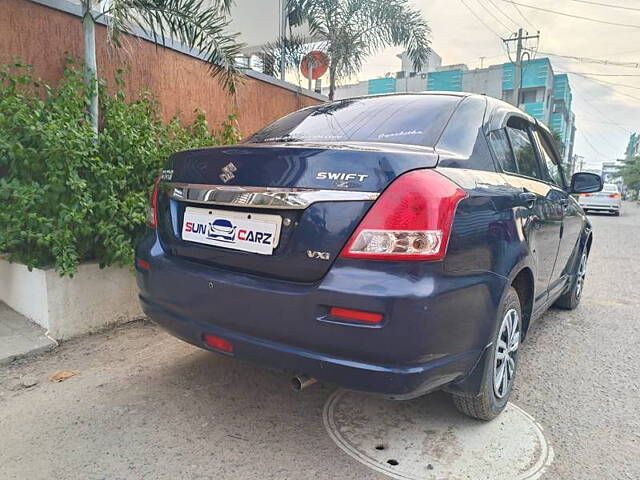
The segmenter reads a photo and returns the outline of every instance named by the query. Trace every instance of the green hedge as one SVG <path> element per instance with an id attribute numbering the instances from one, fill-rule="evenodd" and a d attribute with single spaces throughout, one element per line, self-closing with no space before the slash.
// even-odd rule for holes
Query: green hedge
<path id="1" fill-rule="evenodd" d="M 100 133 L 96 139 L 87 121 L 82 71 L 67 59 L 63 79 L 54 88 L 35 79 L 29 66 L 16 62 L 0 69 L 0 253 L 7 255 L 9 260 L 40 268 L 54 267 L 61 275 L 72 275 L 81 261 L 95 260 L 104 266 L 114 264 L 123 265 L 132 264 L 135 241 L 144 232 L 149 191 L 170 153 L 180 150 L 201 146 L 233 143 L 239 139 L 235 119 L 231 115 L 218 136 L 210 132 L 204 114 L 199 113 L 193 124 L 184 127 L 177 117 L 165 124 L 160 120 L 155 102 L 149 94 L 141 94 L 138 99 L 129 102 L 122 91 L 122 81 L 116 76 L 117 92 L 109 95 L 103 81 L 99 86 L 101 114 Z"/>

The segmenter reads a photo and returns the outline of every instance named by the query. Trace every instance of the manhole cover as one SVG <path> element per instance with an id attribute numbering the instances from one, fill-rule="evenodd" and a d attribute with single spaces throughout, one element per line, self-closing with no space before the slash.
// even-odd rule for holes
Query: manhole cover
<path id="1" fill-rule="evenodd" d="M 337 391 L 328 399 L 324 409 L 324 423 L 331 438 L 349 455 L 373 469 L 397 479 L 460 479 L 521 480 L 538 478 L 551 462 L 553 454 L 543 435 L 541 428 L 525 411 L 510 403 L 498 419 L 486 423 L 467 418 L 456 411 L 447 395 L 438 393 L 409 401 L 391 401 L 345 391 Z"/>

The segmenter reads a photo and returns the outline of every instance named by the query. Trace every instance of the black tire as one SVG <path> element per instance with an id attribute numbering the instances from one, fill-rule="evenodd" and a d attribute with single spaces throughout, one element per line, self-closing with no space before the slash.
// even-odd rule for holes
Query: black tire
<path id="1" fill-rule="evenodd" d="M 483 374 L 482 390 L 480 395 L 474 396 L 452 393 L 453 401 L 456 408 L 465 415 L 477 419 L 487 421 L 494 419 L 503 411 L 508 402 L 515 379 L 517 368 L 517 349 L 513 358 L 513 372 L 507 387 L 502 392 L 502 397 L 497 393 L 494 387 L 494 370 L 497 366 L 496 357 L 498 340 L 502 335 L 502 325 L 508 312 L 514 309 L 517 314 L 518 334 L 518 346 L 522 335 L 522 314 L 519 296 L 513 287 L 509 287 L 500 307 L 498 317 L 496 321 L 497 325 L 489 356 Z M 502 375 L 507 374 L 506 369 Z"/>
<path id="2" fill-rule="evenodd" d="M 620 216 L 620 211 L 614 211 L 614 216 Z"/>
<path id="3" fill-rule="evenodd" d="M 586 265 L 588 258 L 588 253 L 584 247 L 581 253 L 580 260 L 577 265 L 575 273 L 572 280 L 571 287 L 555 301 L 554 306 L 561 309 L 570 310 L 576 309 L 580 302 L 584 285 L 586 270 Z M 583 258 L 584 260 L 584 266 L 583 263 Z"/>

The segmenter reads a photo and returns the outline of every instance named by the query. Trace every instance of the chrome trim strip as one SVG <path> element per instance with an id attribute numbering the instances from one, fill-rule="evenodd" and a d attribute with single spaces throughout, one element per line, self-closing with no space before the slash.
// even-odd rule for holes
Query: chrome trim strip
<path id="1" fill-rule="evenodd" d="M 372 201 L 378 199 L 379 193 L 374 192 L 301 188 L 255 187 L 193 184 L 170 182 L 164 182 L 163 187 L 167 189 L 170 197 L 177 200 L 203 204 L 243 207 L 260 208 L 295 209 L 304 209 L 313 203 L 322 202 L 357 201 Z"/>

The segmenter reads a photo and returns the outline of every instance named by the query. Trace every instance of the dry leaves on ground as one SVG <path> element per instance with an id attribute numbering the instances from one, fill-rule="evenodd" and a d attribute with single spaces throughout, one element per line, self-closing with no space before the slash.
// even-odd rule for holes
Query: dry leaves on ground
<path id="1" fill-rule="evenodd" d="M 79 374 L 80 372 L 72 370 L 63 370 L 55 373 L 49 377 L 49 380 L 53 382 L 61 382 Z"/>

